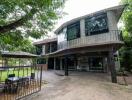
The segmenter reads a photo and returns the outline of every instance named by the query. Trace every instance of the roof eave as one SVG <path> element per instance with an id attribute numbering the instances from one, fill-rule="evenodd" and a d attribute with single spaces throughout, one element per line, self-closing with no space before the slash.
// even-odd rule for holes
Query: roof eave
<path id="1" fill-rule="evenodd" d="M 120 14 L 118 18 L 118 22 L 124 10 L 128 4 L 124 4 L 126 5 L 120 5 L 108 8 L 98 11 L 97 11 L 93 13 L 88 14 L 80 17 L 78 17 L 66 22 L 63 24 L 53 32 L 56 34 L 58 34 L 59 31 L 63 28 L 71 23 L 86 17 L 91 15 L 94 14 L 101 12 L 105 12 L 118 9 L 122 9 Z"/>

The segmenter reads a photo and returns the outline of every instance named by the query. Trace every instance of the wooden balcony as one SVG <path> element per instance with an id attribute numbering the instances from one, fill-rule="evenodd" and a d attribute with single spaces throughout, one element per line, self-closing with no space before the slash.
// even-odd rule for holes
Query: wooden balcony
<path id="1" fill-rule="evenodd" d="M 86 36 L 79 38 L 73 40 L 60 42 L 58 45 L 58 50 L 60 50 L 74 48 L 88 46 L 104 45 L 107 44 L 123 44 L 123 40 L 122 36 L 121 31 L 117 30 L 111 30 L 113 31 L 109 31 L 109 33 L 104 33 L 95 35 L 87 36 Z"/>

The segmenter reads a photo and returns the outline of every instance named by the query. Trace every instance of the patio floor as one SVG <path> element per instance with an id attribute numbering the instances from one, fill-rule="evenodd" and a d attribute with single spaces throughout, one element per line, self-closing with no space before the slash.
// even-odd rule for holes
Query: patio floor
<path id="1" fill-rule="evenodd" d="M 132 100 L 132 84 L 128 85 L 128 86 L 116 84 L 111 83 L 110 77 L 108 74 L 100 73 L 81 72 L 70 72 L 70 75 L 68 76 L 69 77 L 56 75 L 54 71 L 44 71 L 43 74 L 43 80 L 47 81 L 47 84 L 43 85 L 41 92 L 40 92 L 35 95 L 31 97 L 29 97 L 25 100 Z M 132 80 L 132 77 L 131 78 Z"/>

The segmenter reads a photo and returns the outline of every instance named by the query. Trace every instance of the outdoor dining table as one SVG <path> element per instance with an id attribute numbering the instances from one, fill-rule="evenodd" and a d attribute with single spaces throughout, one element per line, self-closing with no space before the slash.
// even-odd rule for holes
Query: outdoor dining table
<path id="1" fill-rule="evenodd" d="M 15 93 L 21 88 L 23 87 L 21 86 L 25 86 L 26 82 L 27 84 L 29 80 L 29 77 L 9 77 L 11 78 L 7 78 L 6 87 L 7 92 L 14 93 Z"/>
<path id="2" fill-rule="evenodd" d="M 13 82 L 17 82 L 21 80 L 28 79 L 30 79 L 30 76 L 26 76 L 22 77 L 12 77 L 8 78 L 8 81 Z"/>
<path id="3" fill-rule="evenodd" d="M 22 78 L 16 77 L 12 77 L 8 78 L 8 81 L 12 82 L 16 82 L 20 80 Z"/>
<path id="4" fill-rule="evenodd" d="M 19 77 L 10 77 L 6 79 L 5 84 L 5 92 L 12 93 L 13 93 L 17 92 L 18 88 L 18 85 Z"/>

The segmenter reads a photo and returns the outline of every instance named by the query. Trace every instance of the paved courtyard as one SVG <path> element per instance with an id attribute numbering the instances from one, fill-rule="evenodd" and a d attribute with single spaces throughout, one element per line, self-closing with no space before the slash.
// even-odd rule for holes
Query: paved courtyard
<path id="1" fill-rule="evenodd" d="M 42 90 L 42 91 L 27 99 L 28 100 L 132 100 L 132 85 L 125 86 L 123 85 L 115 84 L 111 83 L 110 78 L 108 74 L 100 73 L 81 72 L 70 72 L 70 76 L 66 77 L 67 76 L 60 76 L 54 73 L 56 72 L 52 71 L 44 71 L 43 74 L 43 80 L 47 81 L 47 84 L 44 84 Z"/>

